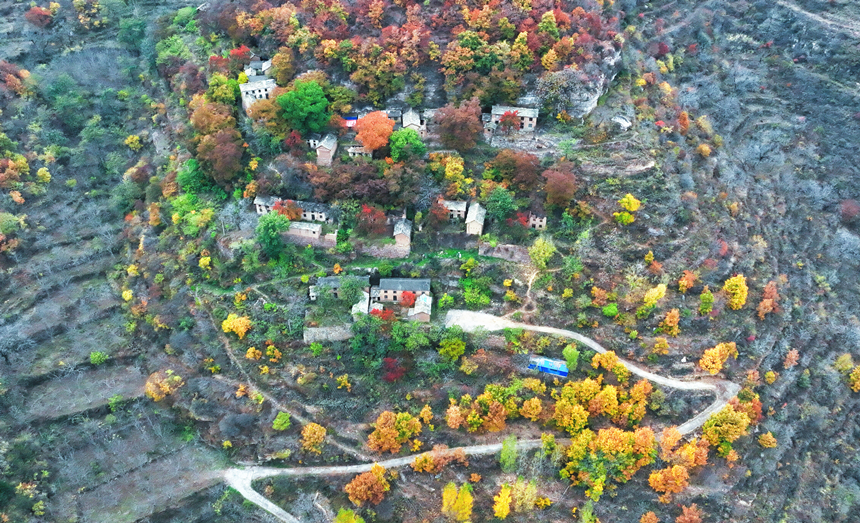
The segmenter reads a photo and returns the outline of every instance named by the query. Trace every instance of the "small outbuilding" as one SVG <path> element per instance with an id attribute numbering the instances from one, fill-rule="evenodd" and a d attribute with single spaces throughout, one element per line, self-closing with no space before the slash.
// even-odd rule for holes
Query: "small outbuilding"
<path id="1" fill-rule="evenodd" d="M 411 245 L 412 221 L 402 218 L 394 224 L 393 236 L 395 240 L 395 245 L 403 247 L 410 247 Z"/>
<path id="2" fill-rule="evenodd" d="M 329 133 L 320 141 L 315 149 L 317 154 L 317 165 L 326 167 L 331 166 L 338 146 L 338 141 L 334 134 Z"/>
<path id="3" fill-rule="evenodd" d="M 470 235 L 481 235 L 483 232 L 484 223 L 486 214 L 486 209 L 477 202 L 472 201 L 469 207 L 465 222 L 466 226 L 466 233 Z"/>
<path id="4" fill-rule="evenodd" d="M 408 310 L 406 318 L 411 321 L 428 322 L 430 321 L 432 310 L 432 297 L 428 294 L 422 294 L 416 298 L 414 306 Z"/>

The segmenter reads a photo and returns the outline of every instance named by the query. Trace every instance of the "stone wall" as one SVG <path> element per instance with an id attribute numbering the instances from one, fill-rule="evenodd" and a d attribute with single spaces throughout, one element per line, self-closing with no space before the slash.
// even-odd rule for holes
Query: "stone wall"
<path id="1" fill-rule="evenodd" d="M 314 342 L 322 342 L 341 341 L 349 339 L 353 337 L 350 325 L 343 325 L 324 327 L 312 327 L 314 328 L 305 327 L 303 331 L 303 340 L 306 345 Z"/>
<path id="2" fill-rule="evenodd" d="M 494 257 L 517 263 L 524 263 L 529 264 L 531 261 L 527 248 L 523 246 L 508 244 L 503 244 L 492 247 L 487 243 L 479 243 L 479 255 Z"/>

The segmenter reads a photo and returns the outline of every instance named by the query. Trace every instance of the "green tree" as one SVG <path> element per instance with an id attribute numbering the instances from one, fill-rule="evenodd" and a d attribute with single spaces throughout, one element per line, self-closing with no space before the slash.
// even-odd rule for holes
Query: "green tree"
<path id="1" fill-rule="evenodd" d="M 354 510 L 341 508 L 335 518 L 333 523 L 365 523 L 365 520 L 359 516 L 355 514 Z"/>
<path id="2" fill-rule="evenodd" d="M 542 270 L 546 269 L 547 263 L 551 257 L 555 254 L 556 248 L 551 238 L 549 237 L 541 236 L 535 240 L 534 244 L 529 249 L 529 254 L 532 261 L 537 268 Z"/>
<path id="3" fill-rule="evenodd" d="M 94 351 L 90 353 L 90 360 L 91 364 L 96 365 L 100 365 L 106 362 L 108 358 L 108 356 L 106 353 L 98 351 Z"/>
<path id="4" fill-rule="evenodd" d="M 516 469 L 517 453 L 518 455 L 517 446 L 517 436 L 512 434 L 503 441 L 500 457 L 500 465 L 504 473 L 512 473 Z"/>
<path id="5" fill-rule="evenodd" d="M 212 187 L 209 178 L 205 175 L 200 168 L 199 162 L 195 159 L 191 158 L 184 163 L 177 173 L 176 180 L 182 190 L 187 193 L 198 194 Z"/>
<path id="6" fill-rule="evenodd" d="M 273 429 L 276 430 L 281 431 L 285 430 L 291 426 L 291 417 L 289 413 L 279 412 L 273 422 Z"/>
<path id="7" fill-rule="evenodd" d="M 440 343 L 439 354 L 452 362 L 456 362 L 465 351 L 466 346 L 464 341 L 456 338 L 449 338 L 444 340 Z"/>
<path id="8" fill-rule="evenodd" d="M 565 358 L 568 369 L 571 372 L 575 371 L 577 367 L 580 354 L 580 351 L 577 349 L 575 344 L 572 343 L 565 346 L 562 352 L 563 357 Z"/>
<path id="9" fill-rule="evenodd" d="M 158 42 L 155 47 L 156 53 L 156 65 L 166 65 L 174 58 L 183 61 L 190 60 L 192 57 L 191 52 L 181 38 L 177 35 L 173 35 Z"/>
<path id="10" fill-rule="evenodd" d="M 303 134 L 323 131 L 328 124 L 331 116 L 327 109 L 328 101 L 322 88 L 316 81 L 296 81 L 292 90 L 278 97 L 277 102 L 282 109 L 282 115 L 289 124 Z"/>
<path id="11" fill-rule="evenodd" d="M 426 148 L 417 132 L 413 129 L 401 129 L 392 133 L 389 138 L 389 143 L 391 151 L 391 158 L 396 161 L 409 158 L 422 158 L 426 151 Z"/>
<path id="12" fill-rule="evenodd" d="M 359 278 L 355 276 L 346 276 L 341 278 L 338 294 L 339 298 L 349 304 L 355 304 L 361 298 L 364 287 L 368 285 Z"/>
<path id="13" fill-rule="evenodd" d="M 519 209 L 514 200 L 514 193 L 502 187 L 496 187 L 490 194 L 487 200 L 486 205 L 487 212 L 491 218 L 498 221 L 503 220 Z"/>
<path id="14" fill-rule="evenodd" d="M 272 212 L 261 216 L 258 224 L 256 228 L 256 236 L 264 251 L 268 256 L 272 257 L 276 255 L 283 245 L 280 234 L 290 228 L 290 220 L 281 214 Z"/>
<path id="15" fill-rule="evenodd" d="M 223 74 L 219 73 L 215 73 L 211 75 L 206 95 L 210 101 L 227 105 L 235 105 L 236 99 L 241 95 L 238 81 L 234 79 L 229 79 Z"/>

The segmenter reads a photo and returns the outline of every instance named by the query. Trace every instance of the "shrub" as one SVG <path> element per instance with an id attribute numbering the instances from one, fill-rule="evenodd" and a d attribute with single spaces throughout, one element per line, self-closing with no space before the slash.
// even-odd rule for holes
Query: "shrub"
<path id="1" fill-rule="evenodd" d="M 699 314 L 704 315 L 709 314 L 713 311 L 714 296 L 712 292 L 710 291 L 708 286 L 705 286 L 700 296 Z"/>
<path id="2" fill-rule="evenodd" d="M 90 352 L 90 360 L 91 364 L 96 365 L 100 365 L 106 362 L 109 356 L 105 353 L 97 351 Z"/>
<path id="3" fill-rule="evenodd" d="M 602 308 L 602 312 L 604 316 L 612 318 L 616 317 L 619 313 L 618 308 L 616 303 L 610 303 Z"/>
<path id="4" fill-rule="evenodd" d="M 517 439 L 516 435 L 509 435 L 503 442 L 500 457 L 500 464 L 503 472 L 510 473 L 514 471 L 516 467 L 517 455 Z"/>
<path id="5" fill-rule="evenodd" d="M 778 443 L 776 439 L 771 432 L 767 432 L 767 433 L 760 435 L 758 439 L 758 443 L 764 448 L 773 448 L 777 447 Z"/>
<path id="6" fill-rule="evenodd" d="M 273 422 L 273 429 L 278 431 L 282 431 L 288 429 L 291 425 L 291 417 L 289 413 L 279 412 Z"/>
<path id="7" fill-rule="evenodd" d="M 633 212 L 637 211 L 641 206 L 641 201 L 637 199 L 631 194 L 628 193 L 621 199 L 618 202 L 626 211 Z"/>
<path id="8" fill-rule="evenodd" d="M 628 212 L 624 211 L 622 212 L 617 212 L 613 213 L 614 217 L 619 224 L 624 226 L 632 224 L 635 220 L 635 217 Z"/>
<path id="9" fill-rule="evenodd" d="M 143 146 L 138 135 L 129 135 L 124 142 L 130 149 L 136 152 L 140 150 Z"/>

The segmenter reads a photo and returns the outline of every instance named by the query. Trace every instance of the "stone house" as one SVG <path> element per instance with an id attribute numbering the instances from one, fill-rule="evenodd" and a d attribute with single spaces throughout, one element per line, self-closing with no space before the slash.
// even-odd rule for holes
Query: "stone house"
<path id="1" fill-rule="evenodd" d="M 334 222 L 333 214 L 330 206 L 320 203 L 300 201 L 293 202 L 302 212 L 301 221 L 310 222 L 324 222 L 330 224 Z M 285 200 L 270 196 L 256 196 L 254 200 L 255 209 L 258 215 L 266 214 L 272 211 L 276 203 L 280 201 L 286 204 L 289 200 Z"/>
<path id="2" fill-rule="evenodd" d="M 372 157 L 372 151 L 362 146 L 358 145 L 353 145 L 346 148 L 347 154 L 352 158 L 363 156 L 364 157 Z"/>
<path id="3" fill-rule="evenodd" d="M 533 211 L 529 211 L 528 218 L 528 224 L 529 228 L 537 230 L 543 230 L 546 228 L 547 220 L 547 216 L 542 214 L 537 213 Z"/>
<path id="4" fill-rule="evenodd" d="M 249 78 L 253 76 L 263 75 L 268 76 L 269 71 L 272 66 L 272 60 L 261 61 L 263 60 L 252 60 L 244 70 L 244 72 Z"/>
<path id="5" fill-rule="evenodd" d="M 470 235 L 482 235 L 486 213 L 486 209 L 477 202 L 473 201 L 469 206 L 468 212 L 466 216 L 466 233 Z"/>
<path id="6" fill-rule="evenodd" d="M 240 85 L 240 90 L 243 109 L 247 112 L 251 106 L 259 100 L 268 99 L 276 86 L 275 80 L 262 75 L 248 76 L 248 82 Z"/>
<path id="7" fill-rule="evenodd" d="M 319 240 L 322 234 L 322 225 L 318 223 L 298 222 L 291 222 L 288 230 L 282 234 L 297 239 L 305 238 L 311 240 Z"/>
<path id="8" fill-rule="evenodd" d="M 379 286 L 373 288 L 371 292 L 372 297 L 381 302 L 397 302 L 402 300 L 402 294 L 408 291 L 414 293 L 418 297 L 424 295 L 430 295 L 430 279 L 394 278 L 381 278 Z"/>
<path id="9" fill-rule="evenodd" d="M 272 211 L 275 204 L 279 201 L 282 201 L 279 198 L 271 196 L 256 196 L 253 202 L 255 206 L 256 213 L 259 215 L 267 214 Z"/>
<path id="10" fill-rule="evenodd" d="M 419 136 L 424 137 L 426 133 L 426 124 L 422 119 L 419 113 L 413 109 L 410 108 L 402 114 L 401 125 L 403 129 L 411 129 L 417 132 Z"/>
<path id="11" fill-rule="evenodd" d="M 444 200 L 440 198 L 439 203 L 447 209 L 450 221 L 457 221 L 464 220 L 466 217 L 467 207 L 468 203 L 464 201 L 458 201 Z"/>
<path id="12" fill-rule="evenodd" d="M 414 306 L 407 311 L 406 318 L 411 321 L 428 322 L 430 321 L 432 310 L 432 297 L 428 294 L 422 294 L 416 298 Z"/>
<path id="13" fill-rule="evenodd" d="M 334 297 L 340 299 L 339 292 L 343 277 L 339 276 L 318 277 L 316 284 L 309 287 L 309 297 L 311 301 L 315 301 L 318 295 L 316 290 L 319 288 L 326 287 L 330 289 Z M 370 279 L 368 275 L 364 277 L 354 277 L 360 280 L 364 284 L 362 288 L 364 293 L 370 293 Z"/>
<path id="14" fill-rule="evenodd" d="M 534 108 L 507 106 L 492 106 L 491 111 L 491 122 L 497 127 L 501 118 L 506 112 L 516 112 L 520 122 L 519 130 L 530 132 L 535 131 L 539 110 Z"/>

